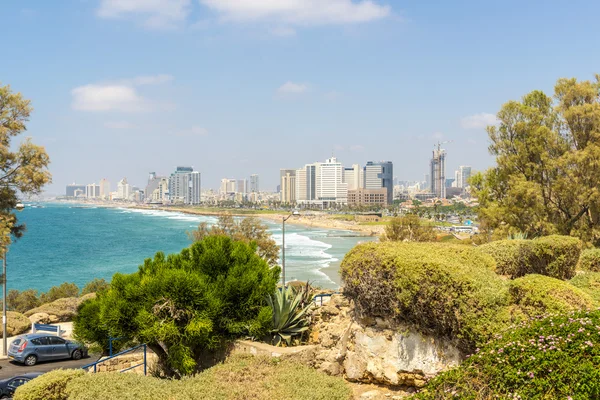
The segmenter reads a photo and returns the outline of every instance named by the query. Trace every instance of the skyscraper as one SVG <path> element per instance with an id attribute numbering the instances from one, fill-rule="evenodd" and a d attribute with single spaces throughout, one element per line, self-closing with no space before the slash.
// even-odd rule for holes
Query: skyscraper
<path id="1" fill-rule="evenodd" d="M 241 180 L 237 180 L 237 193 L 246 194 L 247 192 L 247 180 L 245 179 L 239 179 Z"/>
<path id="2" fill-rule="evenodd" d="M 195 204 L 199 204 L 201 200 L 201 175 L 199 171 L 194 171 L 192 167 L 186 167 L 178 166 L 175 172 L 170 175 L 169 182 L 169 196 L 172 203 Z"/>
<path id="3" fill-rule="evenodd" d="M 88 199 L 92 199 L 99 198 L 100 196 L 100 186 L 94 183 L 86 185 L 86 196 Z"/>
<path id="4" fill-rule="evenodd" d="M 150 172 L 148 181 L 147 185 L 145 189 L 145 200 L 149 202 L 155 201 L 159 201 L 166 200 L 159 194 L 165 191 L 160 187 L 163 180 L 167 177 L 157 176 L 155 172 Z M 155 192 L 159 193 L 155 195 Z"/>
<path id="5" fill-rule="evenodd" d="M 280 186 L 281 188 L 280 199 L 282 203 L 292 204 L 296 202 L 296 170 L 292 169 L 280 169 Z"/>
<path id="6" fill-rule="evenodd" d="M 431 185 L 430 190 L 436 197 L 441 198 L 446 198 L 445 163 L 445 159 L 446 153 L 444 149 L 441 149 L 438 143 L 437 149 L 433 151 L 432 158 L 430 162 L 430 167 Z"/>
<path id="7" fill-rule="evenodd" d="M 456 173 L 457 184 L 456 186 L 460 188 L 464 188 L 468 186 L 468 181 L 471 175 L 471 167 L 469 166 L 460 166 L 458 170 Z"/>
<path id="8" fill-rule="evenodd" d="M 66 188 L 66 196 L 69 197 L 76 197 L 75 191 L 77 190 L 81 190 L 85 195 L 86 191 L 86 185 L 81 185 L 73 183 L 74 184 L 67 185 Z"/>
<path id="9" fill-rule="evenodd" d="M 368 189 L 376 189 L 387 188 L 387 204 L 393 204 L 393 163 L 390 161 L 373 162 L 369 161 L 364 168 L 364 183 L 363 188 Z"/>
<path id="10" fill-rule="evenodd" d="M 259 191 L 259 176 L 256 174 L 252 174 L 250 177 L 250 192 L 252 193 L 256 192 L 257 194 Z"/>
<path id="11" fill-rule="evenodd" d="M 363 170 L 359 164 L 353 164 L 352 167 L 348 167 L 344 168 L 344 175 L 343 180 L 348 186 L 348 190 L 356 190 L 363 187 L 364 179 L 363 174 Z"/>
<path id="12" fill-rule="evenodd" d="M 343 182 L 343 165 L 335 157 L 331 157 L 323 163 L 315 163 L 316 187 L 316 199 L 321 201 L 325 206 L 325 203 L 339 203 L 346 204 L 348 195 L 348 184 Z"/>
<path id="13" fill-rule="evenodd" d="M 100 198 L 105 199 L 106 199 L 110 198 L 110 194 L 111 190 L 110 189 L 110 182 L 105 178 L 101 178 L 99 186 L 100 186 L 99 193 Z"/>
<path id="14" fill-rule="evenodd" d="M 124 178 L 118 182 L 117 187 L 117 198 L 120 199 L 125 200 L 129 200 L 130 190 L 130 186 L 127 181 L 127 178 Z"/>

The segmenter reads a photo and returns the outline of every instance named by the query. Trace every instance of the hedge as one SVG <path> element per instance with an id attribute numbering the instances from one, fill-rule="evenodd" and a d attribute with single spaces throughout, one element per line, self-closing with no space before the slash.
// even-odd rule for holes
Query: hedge
<path id="1" fill-rule="evenodd" d="M 456 339 L 458 345 L 466 351 L 472 350 L 477 343 L 484 341 L 505 322 L 498 320 L 509 299 L 506 282 L 493 272 L 494 264 L 493 259 L 472 247 L 457 245 L 425 243 L 382 242 L 359 244 L 346 255 L 341 265 L 341 276 L 345 284 L 344 293 L 355 301 L 358 311 L 368 315 L 394 319 L 410 323 L 423 332 Z"/>
<path id="2" fill-rule="evenodd" d="M 496 272 L 501 275 L 507 275 L 512 278 L 516 278 L 530 274 L 539 274 L 565 280 L 574 276 L 581 249 L 581 243 L 579 239 L 568 236 L 551 235 L 530 240 L 504 240 L 496 241 L 477 247 L 480 251 L 493 257 L 496 262 Z"/>
<path id="3" fill-rule="evenodd" d="M 166 380 L 129 373 L 107 373 L 87 374 L 80 370 L 61 370 L 49 372 L 21 386 L 15 393 L 14 400 L 107 400 L 153 400 L 158 399 L 181 400 L 203 400 L 248 399 L 264 400 L 279 399 L 302 400 L 348 400 L 352 398 L 351 390 L 342 378 L 329 376 L 307 366 L 297 363 L 264 356 L 241 355 L 231 357 L 228 361 L 207 370 L 193 377 L 176 380 Z"/>
<path id="4" fill-rule="evenodd" d="M 585 292 L 567 282 L 542 275 L 532 274 L 514 280 L 510 282 L 509 291 L 511 299 L 511 304 L 517 305 L 526 315 L 533 317 L 548 313 L 564 313 L 574 311 L 592 309 L 595 304 L 594 300 Z"/>
<path id="5" fill-rule="evenodd" d="M 532 320 L 501 334 L 456 368 L 441 374 L 429 382 L 425 388 L 413 398 L 423 400 L 433 400 L 453 398 L 465 400 L 494 399 L 522 399 L 535 400 L 558 399 L 583 400 L 600 398 L 600 344 L 600 311 L 586 312 L 578 312 Z"/>
<path id="6" fill-rule="evenodd" d="M 579 260 L 578 266 L 577 266 L 579 270 L 596 272 L 600 272 L 600 248 L 593 248 L 591 249 L 582 250 Z"/>
<path id="7" fill-rule="evenodd" d="M 588 294 L 595 302 L 595 307 L 600 307 L 600 272 L 583 272 L 578 274 L 570 280 L 570 284 L 580 289 L 584 292 Z"/>

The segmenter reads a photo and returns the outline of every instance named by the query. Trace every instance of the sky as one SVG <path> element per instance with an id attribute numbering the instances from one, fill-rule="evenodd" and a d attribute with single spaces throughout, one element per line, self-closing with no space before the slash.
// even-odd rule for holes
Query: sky
<path id="1" fill-rule="evenodd" d="M 117 181 L 125 176 L 130 183 L 144 188 L 149 171 L 168 176 L 179 164 L 200 170 L 204 188 L 218 188 L 221 178 L 243 179 L 259 173 L 262 190 L 276 189 L 280 168 L 298 168 L 334 155 L 346 165 L 382 160 L 394 161 L 394 175 L 401 180 L 423 180 L 435 142 L 447 142 L 447 178 L 462 164 L 481 171 L 493 165 L 485 126 L 496 123 L 495 115 L 505 102 L 518 99 L 534 89 L 552 93 L 557 78 L 593 79 L 600 70 L 600 29 L 597 22 L 600 1 L 506 1 L 296 0 L 7 0 L 0 2 L 0 81 L 31 100 L 34 108 L 26 135 L 45 147 L 51 159 L 52 184 L 47 186 L 47 194 L 64 194 L 65 184 L 98 182 L 102 177 L 110 180 L 114 190 Z"/>

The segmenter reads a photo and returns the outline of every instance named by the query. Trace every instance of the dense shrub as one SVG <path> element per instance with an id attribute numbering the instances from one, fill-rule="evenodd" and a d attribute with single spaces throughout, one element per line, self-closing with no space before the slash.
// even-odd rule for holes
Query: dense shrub
<path id="1" fill-rule="evenodd" d="M 345 285 L 344 293 L 356 301 L 358 310 L 372 316 L 390 317 L 413 324 L 422 331 L 456 339 L 463 349 L 469 350 L 482 341 L 486 341 L 502 322 L 497 319 L 507 314 L 501 312 L 508 303 L 507 283 L 493 272 L 494 262 L 492 258 L 468 246 L 442 244 L 383 242 L 361 244 L 350 251 L 343 260 L 341 267 L 341 275 Z"/>
<path id="2" fill-rule="evenodd" d="M 600 272 L 600 248 L 594 248 L 590 249 L 586 249 L 582 251 L 580 256 L 578 266 L 577 264 L 578 269 L 585 271 Z"/>
<path id="3" fill-rule="evenodd" d="M 98 293 L 98 292 L 107 290 L 111 286 L 110 285 L 105 279 L 101 279 L 95 278 L 84 286 L 81 292 L 81 295 L 85 295 L 91 293 Z"/>
<path id="4" fill-rule="evenodd" d="M 137 272 L 132 274 L 115 274 L 107 291 L 98 293 L 96 299 L 83 304 L 78 317 L 74 321 L 75 330 L 78 336 L 91 342 L 96 341 L 108 332 L 112 336 L 145 343 L 158 355 L 159 367 L 166 376 L 178 376 L 188 375 L 211 365 L 230 341 L 240 337 L 252 336 L 259 337 L 266 335 L 270 327 L 272 313 L 265 300 L 268 295 L 274 293 L 279 277 L 279 267 L 271 268 L 265 260 L 256 254 L 256 246 L 222 236 L 209 236 L 176 254 L 165 257 L 163 253 L 157 253 L 154 259 L 147 259 Z M 90 318 L 96 323 L 90 323 L 83 318 Z"/>
<path id="5" fill-rule="evenodd" d="M 52 318 L 54 322 L 60 322 L 71 321 L 77 313 L 77 310 L 80 304 L 86 300 L 95 297 L 95 294 L 91 293 L 80 297 L 60 298 L 50 303 L 43 304 L 40 306 L 25 312 L 25 316 L 29 317 L 30 316 L 37 313 L 45 313 L 56 317 Z"/>
<path id="6" fill-rule="evenodd" d="M 65 392 L 67 384 L 72 380 L 78 377 L 86 375 L 84 371 L 80 369 L 58 369 L 46 373 L 41 376 L 34 379 L 17 389 L 14 395 L 14 400 L 66 400 L 69 398 Z"/>
<path id="7" fill-rule="evenodd" d="M 552 235 L 531 240 L 502 240 L 489 243 L 478 247 L 481 251 L 492 256 L 496 262 L 496 270 L 498 274 L 511 276 L 513 278 L 524 276 L 528 274 L 539 274 L 560 279 L 569 279 L 575 275 L 575 271 L 581 250 L 581 243 L 579 239 L 567 236 Z"/>
<path id="8" fill-rule="evenodd" d="M 580 289 L 584 292 L 588 294 L 595 302 L 597 307 L 600 306 L 600 272 L 584 272 L 578 274 L 570 280 L 570 284 Z"/>
<path id="9" fill-rule="evenodd" d="M 7 309 L 21 313 L 22 313 L 39 306 L 41 303 L 36 290 L 30 289 L 23 291 L 23 292 L 13 289 L 8 292 L 7 297 Z"/>
<path id="10" fill-rule="evenodd" d="M 40 298 L 41 304 L 49 303 L 62 298 L 79 297 L 79 287 L 74 283 L 65 282 L 60 285 L 51 287 L 49 291 L 41 294 Z"/>
<path id="11" fill-rule="evenodd" d="M 328 376 L 309 367 L 289 361 L 282 361 L 268 357 L 257 357 L 244 355 L 232 357 L 226 362 L 205 371 L 198 375 L 180 380 L 165 380 L 133 374 L 113 373 L 84 374 L 81 370 L 53 371 L 24 385 L 16 391 L 15 400 L 37 400 L 41 399 L 58 400 L 66 399 L 73 400 L 153 400 L 158 399 L 181 400 L 223 400 L 227 399 L 256 400 L 288 399 L 293 400 L 349 400 L 352 392 L 342 378 Z"/>
<path id="12" fill-rule="evenodd" d="M 511 303 L 517 305 L 526 314 L 533 317 L 546 313 L 562 313 L 593 308 L 594 302 L 592 298 L 582 290 L 570 284 L 570 283 L 546 276 L 532 274 L 514 280 L 510 282 L 509 290 L 511 298 Z"/>
<path id="13" fill-rule="evenodd" d="M 600 398 L 600 315 L 600 311 L 581 312 L 530 320 L 520 326 L 505 332 L 468 359 L 459 367 L 444 373 L 433 379 L 422 392 L 416 395 L 415 399 L 432 400 L 454 398 L 467 400 L 508 399 L 562 399 L 583 400 Z"/>

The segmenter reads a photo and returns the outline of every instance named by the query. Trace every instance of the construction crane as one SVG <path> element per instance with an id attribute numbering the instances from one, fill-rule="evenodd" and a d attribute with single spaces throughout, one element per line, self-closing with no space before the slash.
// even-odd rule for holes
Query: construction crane
<path id="1" fill-rule="evenodd" d="M 438 152 L 441 151 L 441 146 L 442 144 L 451 143 L 454 141 L 452 140 L 446 140 L 448 141 L 439 142 L 439 140 L 437 144 L 434 144 L 434 149 L 435 149 L 437 145 L 437 148 Z"/>

